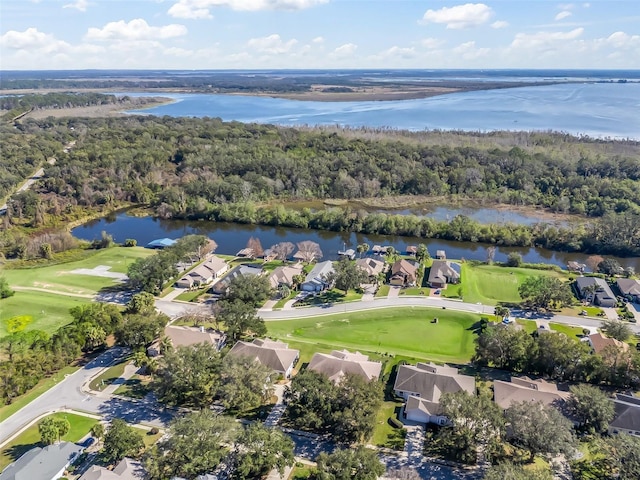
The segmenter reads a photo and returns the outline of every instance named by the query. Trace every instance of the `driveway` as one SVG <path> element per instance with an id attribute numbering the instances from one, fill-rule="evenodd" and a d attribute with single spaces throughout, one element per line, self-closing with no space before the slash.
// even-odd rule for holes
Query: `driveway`
<path id="1" fill-rule="evenodd" d="M 389 292 L 387 296 L 387 298 L 391 299 L 392 298 L 398 298 L 400 294 L 401 290 L 401 287 L 397 286 L 390 286 Z"/>
<path id="2" fill-rule="evenodd" d="M 603 312 L 604 310 L 605 315 L 608 320 L 618 320 L 619 316 L 615 308 L 607 307 L 602 307 Z"/>

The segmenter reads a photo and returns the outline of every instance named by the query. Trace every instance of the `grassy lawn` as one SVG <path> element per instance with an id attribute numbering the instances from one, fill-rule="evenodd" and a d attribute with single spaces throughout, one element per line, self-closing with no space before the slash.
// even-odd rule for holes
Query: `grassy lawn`
<path id="1" fill-rule="evenodd" d="M 190 302 L 194 301 L 201 296 L 206 293 L 207 289 L 206 288 L 204 289 L 197 289 L 189 291 L 187 291 L 177 296 L 176 299 L 177 300 L 183 301 Z"/>
<path id="2" fill-rule="evenodd" d="M 37 423 L 27 429 L 3 448 L 0 457 L 0 470 L 16 460 L 24 453 L 33 448 L 40 445 L 40 437 Z M 90 432 L 91 428 L 99 421 L 95 419 L 80 415 L 61 412 L 50 415 L 53 417 L 66 418 L 69 422 L 72 429 L 61 439 L 70 442 L 77 442 Z"/>
<path id="3" fill-rule="evenodd" d="M 164 433 L 163 431 L 159 431 L 157 434 L 153 434 L 148 430 L 136 427 L 133 427 L 138 429 L 143 435 L 143 439 L 145 450 L 152 446 L 161 438 Z"/>
<path id="4" fill-rule="evenodd" d="M 333 288 L 335 289 L 328 290 L 312 296 L 307 297 L 301 301 L 297 302 L 295 306 L 314 305 L 318 305 L 354 301 L 361 300 L 363 295 L 362 293 L 358 293 L 350 289 L 345 296 L 344 291 Z"/>
<path id="5" fill-rule="evenodd" d="M 580 341 L 580 338 L 584 335 L 581 327 L 575 327 L 563 324 L 553 323 L 549 323 L 551 330 L 557 331 L 563 333 L 569 337 L 577 341 Z"/>
<path id="6" fill-rule="evenodd" d="M 101 391 L 112 383 L 123 374 L 125 367 L 130 361 L 129 359 L 125 359 L 125 360 L 108 368 L 101 374 L 94 378 L 90 383 L 89 388 L 93 390 Z"/>
<path id="7" fill-rule="evenodd" d="M 385 353 L 419 359 L 447 362 L 468 363 L 474 351 L 474 336 L 473 325 L 481 319 L 479 315 L 428 308 L 392 308 L 376 310 L 371 312 L 356 312 L 303 319 L 267 322 L 268 334 L 286 342 L 297 341 L 318 343 L 335 348 L 357 349 L 363 351 Z M 439 319 L 439 323 L 430 323 L 435 316 Z"/>
<path id="8" fill-rule="evenodd" d="M 277 301 L 273 307 L 273 309 L 282 309 L 286 303 L 290 300 L 294 299 L 299 292 L 294 290 L 292 291 L 291 291 L 289 296 L 281 299 Z"/>
<path id="9" fill-rule="evenodd" d="M 92 301 L 88 299 L 34 291 L 16 291 L 12 297 L 0 300 L 0 337 L 8 335 L 8 321 L 12 318 L 19 316 L 28 316 L 24 330 L 41 330 L 51 334 L 72 321 L 68 309 Z"/>
<path id="10" fill-rule="evenodd" d="M 67 366 L 62 369 L 51 377 L 42 380 L 33 388 L 26 393 L 14 399 L 11 404 L 3 406 L 0 410 L 0 423 L 20 409 L 44 393 L 65 378 L 65 375 L 71 374 L 78 370 L 81 367 Z"/>
<path id="11" fill-rule="evenodd" d="M 381 285 L 375 295 L 376 298 L 381 298 L 379 297 L 386 298 L 388 295 L 390 290 L 390 286 L 388 285 Z"/>
<path id="12" fill-rule="evenodd" d="M 430 291 L 429 287 L 408 287 L 410 288 L 405 288 L 400 291 L 399 293 L 400 295 L 413 296 L 428 296 Z"/>
<path id="13" fill-rule="evenodd" d="M 376 419 L 376 425 L 370 443 L 378 446 L 390 448 L 397 450 L 402 450 L 404 446 L 404 442 L 407 430 L 395 428 L 389 423 L 389 418 L 392 417 L 398 419 L 398 415 L 402 406 L 402 402 L 390 401 L 385 401 L 382 405 L 377 414 Z"/>
<path id="14" fill-rule="evenodd" d="M 287 480 L 305 480 L 309 478 L 313 471 L 313 467 L 304 465 L 302 466 L 295 466 Z"/>
<path id="15" fill-rule="evenodd" d="M 549 276 L 563 278 L 562 274 L 552 270 L 539 270 L 535 269 L 503 267 L 494 265 L 475 265 L 467 262 L 461 265 L 462 291 L 464 302 L 475 303 L 479 302 L 488 305 L 495 305 L 500 302 L 509 303 L 517 303 L 522 300 L 518 292 L 519 285 L 527 278 L 533 276 Z"/>
<path id="16" fill-rule="evenodd" d="M 453 284 L 447 285 L 447 288 L 442 289 L 440 295 L 445 298 L 462 298 L 463 285 L 460 283 L 458 284 Z"/>
<path id="17" fill-rule="evenodd" d="M 517 319 L 516 322 L 519 325 L 523 326 L 524 330 L 530 334 L 537 330 L 537 325 L 535 321 L 531 320 Z"/>
<path id="18" fill-rule="evenodd" d="M 146 396 L 151 391 L 149 387 L 151 380 L 150 376 L 135 374 L 134 376 L 127 380 L 113 392 L 117 395 L 122 395 L 127 397 L 140 399 Z"/>

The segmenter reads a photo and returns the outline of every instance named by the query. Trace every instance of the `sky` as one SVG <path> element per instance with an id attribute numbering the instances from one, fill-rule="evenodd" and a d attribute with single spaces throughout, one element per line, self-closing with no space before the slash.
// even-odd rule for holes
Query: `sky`
<path id="1" fill-rule="evenodd" d="M 508 0 L 467 3 L 463 1 L 395 0 L 1 0 L 0 5 L 0 70 L 99 69 L 318 69 L 370 68 L 463 69 L 538 68 L 561 69 L 640 69 L 640 0 L 604 0 L 569 3 L 541 0 Z"/>

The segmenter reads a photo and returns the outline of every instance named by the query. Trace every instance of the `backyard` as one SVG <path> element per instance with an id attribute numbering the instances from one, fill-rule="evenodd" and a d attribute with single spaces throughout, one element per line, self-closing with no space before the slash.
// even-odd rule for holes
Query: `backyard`
<path id="1" fill-rule="evenodd" d="M 463 363 L 469 362 L 474 350 L 474 326 L 480 319 L 479 315 L 428 308 L 419 308 L 389 308 L 368 312 L 357 312 L 302 319 L 267 322 L 268 334 L 286 341 L 316 343 L 338 349 L 344 348 L 381 354 L 398 355 L 416 359 Z M 438 323 L 432 322 L 437 317 Z"/>
<path id="2" fill-rule="evenodd" d="M 476 264 L 466 262 L 461 265 L 461 289 L 463 300 L 469 303 L 481 303 L 487 305 L 496 305 L 500 303 L 518 303 L 522 300 L 518 292 L 518 288 L 526 278 L 533 276 L 549 276 L 563 278 L 563 274 L 553 270 L 543 270 L 524 268 L 505 267 L 496 265 Z"/>

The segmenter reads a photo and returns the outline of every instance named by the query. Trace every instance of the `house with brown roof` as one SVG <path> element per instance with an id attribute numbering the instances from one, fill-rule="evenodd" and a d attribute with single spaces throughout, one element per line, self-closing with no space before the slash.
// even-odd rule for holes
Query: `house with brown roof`
<path id="1" fill-rule="evenodd" d="M 455 393 L 463 390 L 475 396 L 475 377 L 459 374 L 459 369 L 448 366 L 441 366 L 430 363 L 418 363 L 414 365 L 401 365 L 398 369 L 394 389 L 396 394 L 403 397 L 406 401 L 403 414 L 405 419 L 422 423 L 434 423 L 445 426 L 447 419 L 442 414 L 439 401 L 442 394 L 447 393 Z"/>
<path id="2" fill-rule="evenodd" d="M 411 286 L 416 285 L 418 265 L 403 259 L 394 262 L 391 268 L 391 275 L 389 281 L 390 285 L 403 286 Z"/>
<path id="3" fill-rule="evenodd" d="M 294 367 L 299 358 L 299 351 L 294 349 L 290 349 L 287 344 L 282 342 L 268 339 L 254 339 L 253 342 L 238 341 L 227 354 L 230 355 L 250 358 L 282 375 L 286 378 L 290 377 Z"/>
<path id="4" fill-rule="evenodd" d="M 599 332 L 582 338 L 582 341 L 586 342 L 590 345 L 592 352 L 596 354 L 600 354 L 608 347 L 612 347 L 626 351 L 629 349 L 629 344 L 625 343 L 613 338 L 608 337 L 603 334 Z"/>
<path id="5" fill-rule="evenodd" d="M 557 384 L 548 382 L 542 379 L 534 380 L 527 377 L 511 377 L 510 382 L 498 380 L 494 380 L 494 400 L 501 408 L 505 409 L 509 408 L 512 404 L 526 401 L 529 402 L 541 402 L 546 405 L 561 407 L 565 401 L 571 394 L 567 391 L 562 391 L 558 389 Z"/>
<path id="6" fill-rule="evenodd" d="M 444 260 L 434 260 L 430 269 L 428 280 L 429 285 L 433 288 L 445 288 L 447 284 L 457 284 L 460 280 L 460 268 L 459 264 Z"/>
<path id="7" fill-rule="evenodd" d="M 204 262 L 185 275 L 176 282 L 176 286 L 179 288 L 190 288 L 197 287 L 209 284 L 224 274 L 228 269 L 228 264 L 222 259 L 216 256 L 212 255 Z"/>
<path id="8" fill-rule="evenodd" d="M 379 260 L 372 258 L 361 258 L 355 261 L 356 266 L 365 272 L 369 278 L 369 280 L 376 280 L 379 274 L 383 272 L 385 267 L 385 263 Z"/>
<path id="9" fill-rule="evenodd" d="M 640 280 L 634 279 L 627 279 L 619 278 L 616 282 L 619 290 L 622 295 L 628 299 L 633 302 L 640 302 Z"/>
<path id="10" fill-rule="evenodd" d="M 211 344 L 219 351 L 224 345 L 226 341 L 226 335 L 221 332 L 213 330 L 208 330 L 203 327 L 198 328 L 194 327 L 168 325 L 164 331 L 164 336 L 168 338 L 174 348 L 181 346 L 191 346 L 204 343 Z M 147 354 L 152 357 L 160 354 L 160 341 L 158 340 L 148 347 Z"/>
<path id="11" fill-rule="evenodd" d="M 281 286 L 284 285 L 291 288 L 294 282 L 293 278 L 298 275 L 302 274 L 303 269 L 301 265 L 298 264 L 290 266 L 282 266 L 278 267 L 272 271 L 268 278 L 270 284 L 272 288 L 276 289 Z"/>
<path id="12" fill-rule="evenodd" d="M 617 394 L 614 403 L 615 414 L 614 419 L 609 423 L 608 434 L 619 434 L 624 433 L 636 436 L 640 436 L 640 398 L 628 395 Z"/>
<path id="13" fill-rule="evenodd" d="M 368 356 L 358 352 L 352 353 L 346 350 L 339 351 L 335 350 L 330 354 L 320 353 L 315 353 L 309 363 L 307 368 L 318 373 L 323 374 L 335 383 L 339 383 L 346 374 L 352 374 L 359 375 L 368 380 L 378 379 L 383 365 L 379 362 L 370 361 Z"/>
<path id="14" fill-rule="evenodd" d="M 124 457 L 112 471 L 104 467 L 95 465 L 91 466 L 80 478 L 79 480 L 143 480 L 147 477 L 147 473 L 143 466 L 140 462 Z"/>

